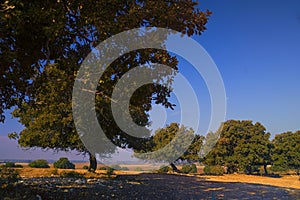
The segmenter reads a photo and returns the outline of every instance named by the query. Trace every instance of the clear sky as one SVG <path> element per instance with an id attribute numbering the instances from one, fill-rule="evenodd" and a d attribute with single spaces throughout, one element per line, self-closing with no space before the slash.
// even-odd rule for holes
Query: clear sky
<path id="1" fill-rule="evenodd" d="M 300 0 L 253 0 L 249 1 L 233 0 L 200 0 L 200 9 L 208 9 L 213 12 L 206 29 L 201 37 L 194 37 L 206 50 L 214 60 L 222 76 L 227 96 L 227 112 L 226 119 L 247 119 L 262 123 L 273 136 L 278 133 L 299 130 L 300 126 L 300 15 Z M 45 155 L 38 152 L 34 155 L 27 153 L 20 153 L 20 149 L 16 148 L 16 144 L 5 139 L 7 134 L 14 131 L 19 131 L 23 128 L 8 115 L 5 124 L 0 124 L 0 158 L 33 158 Z M 180 69 L 196 89 L 199 100 L 202 120 L 207 121 L 209 117 L 209 103 L 208 93 L 201 77 L 194 77 L 193 71 L 186 67 L 187 63 L 181 60 Z M 168 123 L 177 117 L 168 115 Z"/>
<path id="2" fill-rule="evenodd" d="M 248 119 L 261 122 L 273 135 L 279 133 L 290 130 L 293 131 L 300 129 L 300 14 L 300 1 L 296 0 L 282 1 L 284 0 L 257 0 L 245 1 L 229 0 L 225 1 L 217 0 L 205 0 L 200 2 L 200 7 L 209 9 L 214 13 L 211 18 L 207 27 L 208 29 L 198 41 L 203 45 L 210 54 L 216 63 L 223 77 L 228 99 L 227 110 L 227 119 Z"/>

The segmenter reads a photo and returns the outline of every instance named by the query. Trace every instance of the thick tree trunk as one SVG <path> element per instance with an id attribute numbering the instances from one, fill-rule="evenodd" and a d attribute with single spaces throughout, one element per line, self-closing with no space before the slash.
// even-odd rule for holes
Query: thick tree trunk
<path id="1" fill-rule="evenodd" d="M 93 172 L 95 172 L 97 168 L 97 161 L 95 156 L 89 152 L 89 157 L 90 165 L 88 171 Z"/>
<path id="2" fill-rule="evenodd" d="M 180 173 L 182 171 L 178 170 L 178 169 L 175 165 L 174 163 L 170 163 L 170 165 L 173 171 L 176 172 Z"/>
<path id="3" fill-rule="evenodd" d="M 268 165 L 264 164 L 264 169 L 265 175 L 268 175 L 267 166 Z"/>

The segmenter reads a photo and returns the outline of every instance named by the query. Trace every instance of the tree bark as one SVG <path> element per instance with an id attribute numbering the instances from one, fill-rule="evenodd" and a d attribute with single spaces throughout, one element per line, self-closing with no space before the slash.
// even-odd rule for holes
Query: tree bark
<path id="1" fill-rule="evenodd" d="M 173 171 L 176 172 L 181 173 L 180 169 L 179 171 L 178 169 L 174 163 L 170 163 L 170 165 Z"/>
<path id="2" fill-rule="evenodd" d="M 95 156 L 89 152 L 88 155 L 89 153 L 89 157 L 90 165 L 88 171 L 93 172 L 95 172 L 97 168 L 97 161 Z"/>
<path id="3" fill-rule="evenodd" d="M 264 169 L 265 175 L 268 175 L 267 166 L 268 165 L 264 164 Z"/>

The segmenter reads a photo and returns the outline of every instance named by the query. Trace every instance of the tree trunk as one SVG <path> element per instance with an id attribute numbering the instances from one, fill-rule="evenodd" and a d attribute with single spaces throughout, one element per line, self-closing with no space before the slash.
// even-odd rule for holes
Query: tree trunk
<path id="1" fill-rule="evenodd" d="M 90 165 L 88 171 L 93 172 L 95 172 L 97 168 L 97 161 L 95 156 L 89 152 L 88 155 L 89 153 L 89 157 Z"/>
<path id="2" fill-rule="evenodd" d="M 178 169 L 175 165 L 174 163 L 170 163 L 170 165 L 173 171 L 176 172 L 181 173 L 180 169 L 179 171 Z"/>
<path id="3" fill-rule="evenodd" d="M 268 175 L 267 166 L 268 165 L 264 164 L 264 169 L 265 175 Z"/>

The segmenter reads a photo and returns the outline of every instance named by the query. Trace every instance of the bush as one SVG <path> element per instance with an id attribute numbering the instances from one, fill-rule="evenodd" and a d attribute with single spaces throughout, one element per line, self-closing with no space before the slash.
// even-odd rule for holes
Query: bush
<path id="1" fill-rule="evenodd" d="M 106 175 L 109 177 L 111 177 L 112 174 L 113 176 L 114 172 L 114 168 L 109 167 L 107 170 Z"/>
<path id="2" fill-rule="evenodd" d="M 122 167 L 121 170 L 125 171 L 129 171 L 129 168 L 127 167 Z"/>
<path id="3" fill-rule="evenodd" d="M 197 173 L 197 168 L 195 164 L 190 165 L 188 164 L 184 165 L 183 164 L 181 171 L 181 172 L 186 174 L 193 173 Z"/>
<path id="4" fill-rule="evenodd" d="M 162 166 L 158 169 L 158 173 L 166 173 L 170 171 L 170 167 L 168 166 Z"/>
<path id="5" fill-rule="evenodd" d="M 50 175 L 55 175 L 55 176 L 59 175 L 59 173 L 57 169 L 53 169 L 52 171 L 51 169 Z"/>
<path id="6" fill-rule="evenodd" d="M 116 170 L 121 170 L 123 168 L 121 166 L 117 165 L 113 165 L 110 167 Z"/>
<path id="7" fill-rule="evenodd" d="M 16 164 L 18 165 L 14 164 L 16 163 L 10 162 L 8 162 L 6 163 L 0 167 L 9 168 L 23 168 L 23 166 L 21 165 Z"/>
<path id="8" fill-rule="evenodd" d="M 203 168 L 205 174 L 208 175 L 223 175 L 225 172 L 223 167 L 222 166 L 218 166 L 218 165 L 216 166 L 205 166 L 204 169 Z"/>
<path id="9" fill-rule="evenodd" d="M 83 165 L 83 169 L 84 169 L 88 170 L 89 168 L 89 167 L 85 165 L 84 167 Z"/>
<path id="10" fill-rule="evenodd" d="M 101 166 L 100 168 L 99 166 L 99 170 L 106 170 L 110 168 L 111 167 L 105 166 Z"/>
<path id="11" fill-rule="evenodd" d="M 50 167 L 47 161 L 45 160 L 39 159 L 41 160 L 36 160 L 30 163 L 29 164 L 30 167 L 35 168 L 50 168 Z"/>
<path id="12" fill-rule="evenodd" d="M 84 178 L 84 175 L 75 171 L 71 171 L 67 172 L 68 171 L 62 171 L 60 174 L 61 177 L 66 178 Z"/>
<path id="13" fill-rule="evenodd" d="M 144 170 L 140 167 L 135 168 L 135 171 L 142 171 Z"/>
<path id="14" fill-rule="evenodd" d="M 61 158 L 53 164 L 54 168 L 65 169 L 75 169 L 75 165 L 68 160 L 68 158 L 63 157 Z"/>

